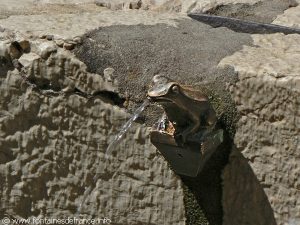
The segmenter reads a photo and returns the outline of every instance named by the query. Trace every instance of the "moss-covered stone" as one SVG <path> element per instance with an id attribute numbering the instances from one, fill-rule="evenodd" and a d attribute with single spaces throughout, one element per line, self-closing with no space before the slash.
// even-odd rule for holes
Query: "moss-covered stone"
<path id="1" fill-rule="evenodd" d="M 181 176 L 182 180 L 184 184 L 184 198 L 185 210 L 187 221 L 187 225 L 203 224 L 216 225 L 222 225 L 223 219 L 223 212 L 222 195 L 223 189 L 222 182 L 223 184 L 222 176 L 223 170 L 225 166 L 228 162 L 228 159 L 232 144 L 232 141 L 229 135 L 225 130 L 224 142 L 219 146 L 215 152 L 207 162 L 202 170 L 196 178 L 187 177 Z"/>
<path id="2" fill-rule="evenodd" d="M 186 185 L 183 185 L 184 191 L 184 195 L 185 213 L 187 221 L 186 222 L 187 224 L 200 225 L 209 225 L 209 223 L 202 209 L 198 203 L 196 198 Z"/>

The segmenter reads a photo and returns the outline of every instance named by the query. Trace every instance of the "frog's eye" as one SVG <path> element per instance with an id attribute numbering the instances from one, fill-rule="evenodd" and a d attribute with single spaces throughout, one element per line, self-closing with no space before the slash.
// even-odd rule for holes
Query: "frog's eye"
<path id="1" fill-rule="evenodd" d="M 172 87 L 172 91 L 175 93 L 179 93 L 179 87 L 176 85 L 175 85 Z"/>

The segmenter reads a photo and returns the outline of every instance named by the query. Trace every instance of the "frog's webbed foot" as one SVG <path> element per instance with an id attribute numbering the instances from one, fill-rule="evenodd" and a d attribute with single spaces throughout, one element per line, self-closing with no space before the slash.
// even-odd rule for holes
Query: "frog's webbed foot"
<path id="1" fill-rule="evenodd" d="M 209 127 L 205 127 L 199 128 L 199 130 L 195 132 L 194 131 L 194 126 L 189 126 L 189 127 L 182 131 L 181 132 L 175 133 L 174 138 L 182 145 L 183 145 L 188 142 L 201 142 L 205 141 L 208 136 L 210 136 L 211 133 L 213 133 L 214 127 L 214 126 Z"/>
<path id="2" fill-rule="evenodd" d="M 186 143 L 191 135 L 191 133 L 192 127 L 188 127 L 188 128 L 181 132 L 177 133 L 176 132 L 174 137 L 181 145 L 182 143 L 182 145 Z"/>

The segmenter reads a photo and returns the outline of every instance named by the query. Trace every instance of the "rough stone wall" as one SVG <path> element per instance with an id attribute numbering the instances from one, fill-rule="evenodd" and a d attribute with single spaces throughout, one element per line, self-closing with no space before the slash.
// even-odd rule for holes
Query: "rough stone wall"
<path id="1" fill-rule="evenodd" d="M 292 27 L 300 28 L 300 6 L 296 6 L 298 7 L 293 7 L 287 10 L 282 14 L 277 17 L 273 22 L 275 24 Z M 300 0 L 297 0 L 298 5 L 300 2 Z"/>
<path id="2" fill-rule="evenodd" d="M 235 140 L 236 148 L 244 155 L 233 153 L 230 158 L 230 162 L 224 172 L 224 194 L 232 197 L 233 201 L 224 201 L 225 206 L 231 203 L 243 202 L 258 203 L 265 198 L 260 192 L 254 193 L 258 184 L 263 188 L 267 198 L 271 205 L 277 224 L 295 225 L 300 224 L 299 205 L 300 193 L 299 189 L 300 157 L 299 127 L 300 121 L 299 95 L 300 91 L 299 48 L 300 35 L 271 34 L 269 35 L 251 35 L 254 41 L 253 46 L 245 46 L 243 50 L 238 52 L 233 55 L 222 60 L 219 66 L 232 65 L 238 73 L 239 81 L 235 86 L 231 87 L 232 96 L 238 107 L 241 117 L 237 125 Z M 273 23 L 293 27 L 299 27 L 299 6 L 288 9 L 282 14 L 277 16 Z M 241 185 L 236 185 L 234 180 L 243 179 L 237 175 L 244 173 L 234 171 L 244 171 L 240 167 L 245 169 L 247 164 L 252 167 L 247 169 L 244 174 L 252 174 L 257 178 L 252 180 L 252 188 L 245 186 L 239 190 L 246 190 L 244 196 L 234 195 L 231 189 L 242 185 L 243 181 L 238 183 Z M 269 208 L 256 207 L 251 209 L 258 215 Z M 228 218 L 228 222 L 236 214 L 227 210 L 224 219 Z M 245 209 L 239 203 L 236 208 Z M 265 224 L 255 220 L 255 224 Z M 256 196 L 248 200 L 247 196 Z M 238 167 L 233 165 L 244 165 Z M 225 210 L 230 208 L 224 206 Z"/>
<path id="3" fill-rule="evenodd" d="M 220 0 L 216 1 L 212 0 L 116 0 L 112 1 L 108 0 L 94 0 L 97 5 L 106 7 L 113 10 L 122 10 L 134 9 L 151 10 L 161 12 L 179 12 L 183 13 L 194 12 L 204 12 L 208 10 L 216 7 L 220 5 L 235 4 L 239 3 L 244 4 L 248 4 L 252 5 L 260 1 L 258 0 Z"/>
<path id="4" fill-rule="evenodd" d="M 117 148 L 117 155 L 104 159 L 104 153 L 107 146 L 120 127 L 129 116 L 123 109 L 116 105 L 115 100 L 102 93 L 114 93 L 113 84 L 105 80 L 99 75 L 86 72 L 85 65 L 73 56 L 70 52 L 58 47 L 51 41 L 37 41 L 31 42 L 31 52 L 23 54 L 19 59 L 23 67 L 14 61 L 20 71 L 11 67 L 11 60 L 15 56 L 11 50 L 11 41 L 2 41 L 1 46 L 5 56 L 1 58 L 2 69 L 7 67 L 8 71 L 1 69 L 0 80 L 0 192 L 1 200 L 0 217 L 7 215 L 17 218 L 21 217 L 44 216 L 58 218 L 75 215 L 78 206 L 82 200 L 84 190 L 89 186 L 93 187 L 82 213 L 85 218 L 110 218 L 114 224 L 184 224 L 183 192 L 181 186 L 181 182 L 168 167 L 166 163 L 156 152 L 149 140 L 149 129 L 142 125 L 136 123 Z M 95 185 L 92 180 L 96 172 L 100 177 Z"/>
<path id="5" fill-rule="evenodd" d="M 84 35 L 88 31 L 101 27 L 117 25 L 139 25 L 137 24 L 154 25 L 160 23 L 169 25 L 170 26 L 177 26 L 178 20 L 186 19 L 186 16 L 182 16 L 175 14 L 168 14 L 164 13 L 160 14 L 155 12 L 145 11 L 113 11 L 93 12 L 83 12 L 79 15 L 75 13 L 52 13 L 56 12 L 56 7 L 48 13 L 51 13 L 51 17 L 47 17 L 46 16 L 37 12 L 33 15 L 13 15 L 7 18 L 1 20 L 0 27 L 20 32 L 35 37 L 43 37 L 46 35 L 52 35 L 54 39 L 71 40 L 75 37 Z"/>
<path id="6" fill-rule="evenodd" d="M 107 97 L 101 90 L 114 92 L 114 85 L 103 80 L 101 75 L 87 73 L 84 65 L 68 52 L 56 47 L 53 42 L 37 40 L 31 41 L 32 49 L 31 54 L 23 55 L 20 60 L 32 73 L 32 84 L 21 78 L 23 74 L 14 69 L 11 61 L 7 61 L 11 57 L 5 50 L 12 40 L 5 41 L 18 30 L 32 36 L 33 39 L 40 37 L 55 40 L 55 44 L 71 50 L 79 39 L 75 37 L 99 27 L 120 24 L 133 25 L 162 23 L 175 27 L 183 17 L 176 14 L 159 14 L 148 11 L 135 10 L 127 11 L 108 11 L 103 7 L 98 8 L 93 4 L 66 4 L 78 1 L 63 1 L 64 5 L 35 5 L 33 0 L 19 0 L 17 4 L 12 5 L 10 0 L 2 0 L 0 6 L 0 55 L 5 55 L 0 64 L 0 190 L 1 202 L 0 219 L 6 213 L 16 216 L 40 215 L 49 216 L 74 215 L 87 185 L 92 185 L 93 190 L 87 201 L 90 207 L 85 207 L 83 211 L 94 217 L 110 217 L 121 224 L 185 224 L 182 184 L 161 158 L 157 156 L 147 137 L 149 130 L 144 126 L 136 123 L 121 145 L 115 158 L 104 160 L 103 154 L 109 140 L 129 115 L 116 104 L 115 99 Z M 239 75 L 239 81 L 232 89 L 232 95 L 242 116 L 238 124 L 234 147 L 223 175 L 223 192 L 224 224 L 274 224 L 273 209 L 278 224 L 296 225 L 300 223 L 299 214 L 299 167 L 300 163 L 299 150 L 299 35 L 274 35 L 253 35 L 254 44 L 224 59 L 219 66 L 232 65 Z M 230 1 L 185 1 L 186 8 L 182 7 L 181 1 L 148 1 L 158 5 L 157 10 L 181 12 L 210 10 L 219 5 L 237 3 L 256 6 L 257 1 Z M 273 22 L 277 24 L 299 27 L 299 6 L 288 9 Z M 76 78 L 72 76 L 73 72 L 86 81 L 92 76 L 91 84 L 86 87 L 81 85 Z M 92 184 L 92 178 L 95 173 L 101 173 L 101 178 L 96 184 Z M 2 32 L 8 29 L 15 30 L 3 39 Z M 45 57 L 40 50 L 42 43 L 46 43 Z M 100 87 L 91 85 L 95 78 Z M 229 10 L 235 9 L 235 5 L 230 5 Z M 140 4 L 131 4 L 132 9 Z M 37 1 L 43 3 L 49 1 Z"/>
<path id="7" fill-rule="evenodd" d="M 241 115 L 241 117 L 237 125 L 237 130 L 235 138 L 235 143 L 238 149 L 243 153 L 258 179 L 266 194 L 274 211 L 276 220 L 278 224 L 292 224 L 300 221 L 300 189 L 300 142 L 299 138 L 300 128 L 300 78 L 299 62 L 300 58 L 299 49 L 300 35 L 294 35 L 272 34 L 270 35 L 252 35 L 254 42 L 254 46 L 245 46 L 242 51 L 237 52 L 232 56 L 226 58 L 221 61 L 220 65 L 233 65 L 239 76 L 239 80 L 235 86 L 231 87 L 232 94 Z"/>
<path id="8" fill-rule="evenodd" d="M 283 12 L 284 10 L 297 5 L 297 0 L 116 0 L 112 1 L 108 0 L 95 0 L 95 4 L 112 10 L 130 10 L 134 9 L 145 10 L 149 10 L 159 12 L 175 12 L 184 14 L 189 13 L 209 13 L 216 14 L 212 11 L 217 11 L 224 15 L 231 17 L 239 17 L 246 18 L 251 20 L 253 19 L 256 21 L 266 17 L 275 16 L 270 22 L 275 19 L 277 15 Z"/>
<path id="9" fill-rule="evenodd" d="M 223 225 L 232 225 L 247 224 L 251 225 L 260 224 L 276 225 L 276 223 L 273 210 L 266 195 L 264 190 L 248 162 L 248 159 L 244 157 L 242 153 L 233 145 L 228 163 L 223 170 L 223 193 L 222 200 L 224 213 L 223 218 Z"/>

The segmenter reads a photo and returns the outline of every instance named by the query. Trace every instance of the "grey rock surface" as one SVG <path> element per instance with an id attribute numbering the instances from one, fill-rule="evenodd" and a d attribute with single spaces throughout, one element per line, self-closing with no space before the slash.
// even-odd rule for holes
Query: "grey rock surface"
<path id="1" fill-rule="evenodd" d="M 84 218 L 109 218 L 115 224 L 184 224 L 184 216 L 183 195 L 180 181 L 168 167 L 165 161 L 157 154 L 148 137 L 150 129 L 140 124 L 135 124 L 117 149 L 117 157 L 111 156 L 105 161 L 104 153 L 109 142 L 129 115 L 109 98 L 101 93 L 106 92 L 114 92 L 113 84 L 102 79 L 100 75 L 87 73 L 85 65 L 69 52 L 54 46 L 52 41 L 45 41 L 41 40 L 30 42 L 33 52 L 23 54 L 19 60 L 23 66 L 20 70 L 12 69 L 5 73 L 0 74 L 1 79 L 0 90 L 1 95 L 0 108 L 0 186 L 1 204 L 0 217 L 9 216 L 16 218 L 48 217 L 63 218 L 70 216 L 74 216 L 81 201 L 85 188 L 93 185 L 93 189 L 82 212 Z M 41 53 L 45 50 L 45 46 L 52 46 L 47 58 L 42 58 Z M 94 185 L 92 179 L 97 172 L 99 179 Z M 67 93 L 63 91 L 70 86 Z"/>
<path id="2" fill-rule="evenodd" d="M 232 95 L 236 103 L 241 114 L 241 117 L 237 125 L 237 131 L 235 137 L 235 143 L 239 149 L 247 159 L 262 186 L 263 186 L 274 211 L 276 220 L 278 224 L 291 224 L 291 221 L 300 221 L 300 213 L 299 202 L 300 196 L 299 185 L 300 159 L 299 155 L 300 145 L 299 138 L 300 128 L 299 126 L 300 122 L 299 95 L 300 91 L 299 74 L 299 46 L 300 36 L 296 35 L 271 34 L 269 35 L 253 35 L 254 43 L 255 47 L 246 46 L 240 51 L 231 56 L 226 58 L 221 61 L 220 66 L 225 65 L 233 65 L 239 76 L 239 81 L 232 88 Z"/>
<path id="3" fill-rule="evenodd" d="M 273 22 L 275 24 L 287 26 L 291 27 L 300 28 L 300 9 L 299 11 L 300 7 L 299 5 L 296 7 L 292 7 L 285 11 L 283 14 L 279 15 L 278 16 Z M 299 0 L 297 1 L 298 5 L 300 2 Z"/>

